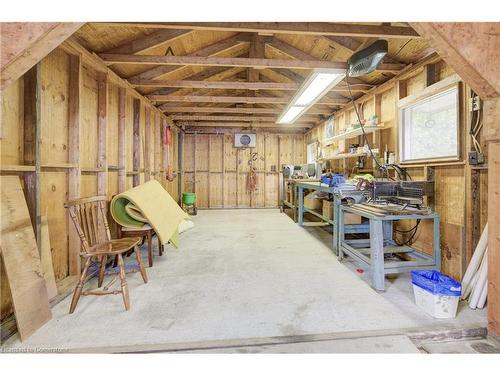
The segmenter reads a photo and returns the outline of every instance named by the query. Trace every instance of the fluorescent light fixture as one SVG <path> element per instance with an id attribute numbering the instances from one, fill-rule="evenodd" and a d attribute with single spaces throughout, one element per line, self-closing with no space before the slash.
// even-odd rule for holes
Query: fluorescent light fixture
<path id="1" fill-rule="evenodd" d="M 291 124 L 297 119 L 345 77 L 345 73 L 341 73 L 337 70 L 316 69 L 312 73 L 294 96 L 291 101 L 279 117 L 277 121 L 278 124 Z"/>
<path id="2" fill-rule="evenodd" d="M 280 123 L 292 123 L 303 111 L 303 107 L 297 106 L 291 106 L 280 118 Z"/>

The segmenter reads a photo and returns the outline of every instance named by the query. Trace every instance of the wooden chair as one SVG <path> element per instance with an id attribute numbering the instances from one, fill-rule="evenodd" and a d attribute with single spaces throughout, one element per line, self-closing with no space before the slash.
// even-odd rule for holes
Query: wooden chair
<path id="1" fill-rule="evenodd" d="M 140 250 L 138 245 L 141 240 L 140 237 L 117 239 L 111 239 L 109 227 L 106 217 L 106 211 L 107 199 L 104 195 L 95 197 L 86 198 L 69 201 L 65 205 L 75 226 L 81 241 L 82 247 L 80 254 L 85 260 L 84 267 L 74 293 L 70 307 L 70 313 L 73 313 L 81 295 L 95 295 L 122 294 L 123 299 L 126 311 L 130 308 L 128 285 L 126 280 L 125 269 L 123 259 L 123 254 L 133 249 L 136 255 L 137 261 L 139 265 L 140 272 L 145 283 L 148 281 Z M 102 289 L 97 289 L 81 293 L 87 278 L 87 274 L 92 261 L 99 262 L 98 288 L 102 287 L 107 259 L 112 256 L 117 256 L 119 269 L 119 277 L 121 281 L 121 290 L 107 290 L 114 280 Z"/>
<path id="2" fill-rule="evenodd" d="M 142 228 L 133 228 L 123 227 L 118 224 L 118 234 L 119 238 L 124 238 L 135 237 L 146 238 L 147 242 L 148 250 L 148 263 L 149 267 L 153 267 L 153 261 L 152 240 L 155 233 L 153 228 L 147 224 Z M 162 257 L 163 251 L 163 246 L 161 243 L 159 236 L 157 236 L 158 240 L 158 255 Z"/>

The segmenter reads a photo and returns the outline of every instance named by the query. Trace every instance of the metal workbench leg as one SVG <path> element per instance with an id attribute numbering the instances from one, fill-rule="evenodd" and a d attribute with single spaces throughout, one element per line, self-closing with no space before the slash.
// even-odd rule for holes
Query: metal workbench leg
<path id="1" fill-rule="evenodd" d="M 293 205 L 292 203 L 293 208 L 294 222 L 297 222 L 297 210 L 298 212 L 297 205 L 297 187 L 295 183 L 293 186 Z"/>
<path id="2" fill-rule="evenodd" d="M 392 241 L 393 239 L 393 221 L 391 220 L 384 220 L 386 221 L 382 221 L 383 228 L 383 232 L 384 240 L 387 241 Z"/>
<path id="3" fill-rule="evenodd" d="M 298 189 L 298 205 L 299 225 L 302 226 L 303 226 L 303 213 L 304 215 L 303 208 L 303 187 L 299 186 Z"/>
<path id="4" fill-rule="evenodd" d="M 383 221 L 375 219 L 370 219 L 370 266 L 372 282 L 372 287 L 377 290 L 384 291 L 385 289 L 384 258 Z"/>
<path id="5" fill-rule="evenodd" d="M 341 210 L 340 205 L 339 204 L 336 208 L 337 217 L 333 219 L 335 223 L 337 223 L 337 237 L 335 240 L 335 231 L 334 234 L 334 244 L 336 240 L 337 256 L 339 261 L 343 260 L 344 255 L 342 249 L 341 243 L 345 240 L 344 227 L 344 213 L 342 209 Z"/>
<path id="6" fill-rule="evenodd" d="M 433 220 L 433 253 L 437 271 L 441 271 L 441 260 L 440 239 L 440 221 L 439 217 L 435 217 Z"/>

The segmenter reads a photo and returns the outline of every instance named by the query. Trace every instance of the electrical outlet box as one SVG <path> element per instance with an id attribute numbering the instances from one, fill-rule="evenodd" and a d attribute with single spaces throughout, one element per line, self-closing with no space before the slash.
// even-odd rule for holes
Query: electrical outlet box
<path id="1" fill-rule="evenodd" d="M 481 109 L 481 99 L 477 96 L 476 96 L 470 99 L 470 107 L 471 111 L 477 111 Z"/>
<path id="2" fill-rule="evenodd" d="M 468 155 L 469 164 L 472 165 L 474 165 L 483 164 L 485 160 L 484 159 L 484 154 L 480 153 L 479 153 L 476 151 L 470 151 Z"/>

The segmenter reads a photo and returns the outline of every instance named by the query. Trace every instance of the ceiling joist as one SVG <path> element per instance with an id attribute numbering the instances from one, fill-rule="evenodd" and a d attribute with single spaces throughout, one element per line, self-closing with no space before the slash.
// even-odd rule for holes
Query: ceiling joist
<path id="1" fill-rule="evenodd" d="M 314 124 L 305 124 L 301 123 L 289 124 L 282 124 L 278 125 L 273 122 L 254 122 L 256 123 L 248 122 L 226 122 L 204 121 L 177 121 L 177 125 L 181 127 L 183 126 L 190 127 L 209 127 L 214 128 L 221 127 L 262 128 L 285 129 L 297 129 L 312 128 Z"/>
<path id="2" fill-rule="evenodd" d="M 105 52 L 107 53 L 122 54 L 134 54 L 141 53 L 160 46 L 171 42 L 192 32 L 192 30 L 166 30 L 161 30 L 135 40 L 126 43 Z"/>
<path id="3" fill-rule="evenodd" d="M 186 95 L 182 96 L 176 95 L 147 95 L 146 97 L 150 100 L 158 102 L 185 102 L 208 103 L 237 103 L 256 104 L 260 103 L 275 104 L 287 104 L 291 98 L 290 96 L 278 97 L 254 97 L 232 96 L 216 96 L 194 95 Z M 342 105 L 347 104 L 349 100 L 340 98 L 336 99 L 326 98 L 322 98 L 315 104 L 336 105 Z"/>
<path id="4" fill-rule="evenodd" d="M 108 64 L 127 64 L 166 65 L 172 65 L 177 66 L 181 65 L 202 66 L 248 67 L 257 69 L 268 68 L 309 69 L 323 69 L 336 70 L 340 73 L 344 73 L 347 68 L 347 62 L 337 62 L 318 60 L 289 60 L 281 59 L 247 58 L 206 57 L 190 56 L 159 56 L 137 55 L 115 54 L 101 54 L 98 56 Z M 377 70 L 379 71 L 396 73 L 404 68 L 404 64 L 381 64 Z"/>
<path id="5" fill-rule="evenodd" d="M 242 43 L 246 43 L 242 40 L 241 35 L 238 34 L 236 35 L 214 43 L 208 46 L 204 47 L 184 56 L 187 57 L 207 57 L 216 55 L 224 52 L 241 44 Z M 164 65 L 153 68 L 129 78 L 138 79 L 154 79 L 166 74 L 183 68 L 185 66 L 174 66 Z"/>
<path id="6" fill-rule="evenodd" d="M 267 108 L 255 107 L 251 108 L 247 107 L 206 107 L 184 106 L 186 107 L 179 106 L 174 107 L 166 107 L 165 112 L 170 114 L 173 113 L 222 113 L 245 114 L 271 114 L 275 115 L 281 113 L 284 107 L 280 106 L 279 108 Z M 318 115 L 330 115 L 332 111 L 325 109 L 318 109 L 313 107 L 307 111 L 307 114 Z"/>
<path id="7" fill-rule="evenodd" d="M 95 25 L 113 26 L 120 27 L 122 26 L 165 29 L 184 29 L 201 30 L 224 31 L 233 31 L 275 34 L 281 34 L 327 35 L 340 36 L 367 37 L 399 38 L 408 39 L 414 39 L 421 38 L 415 30 L 410 27 L 383 25 L 353 24 L 316 22 L 230 22 L 205 23 L 201 22 L 189 23 L 98 23 Z"/>
<path id="8" fill-rule="evenodd" d="M 261 116 L 235 116 L 213 115 L 169 115 L 173 120 L 192 121 L 225 121 L 257 122 L 273 122 L 277 120 L 277 117 Z M 319 120 L 317 117 L 311 118 L 311 116 L 303 116 L 294 123 L 312 123 Z"/>

